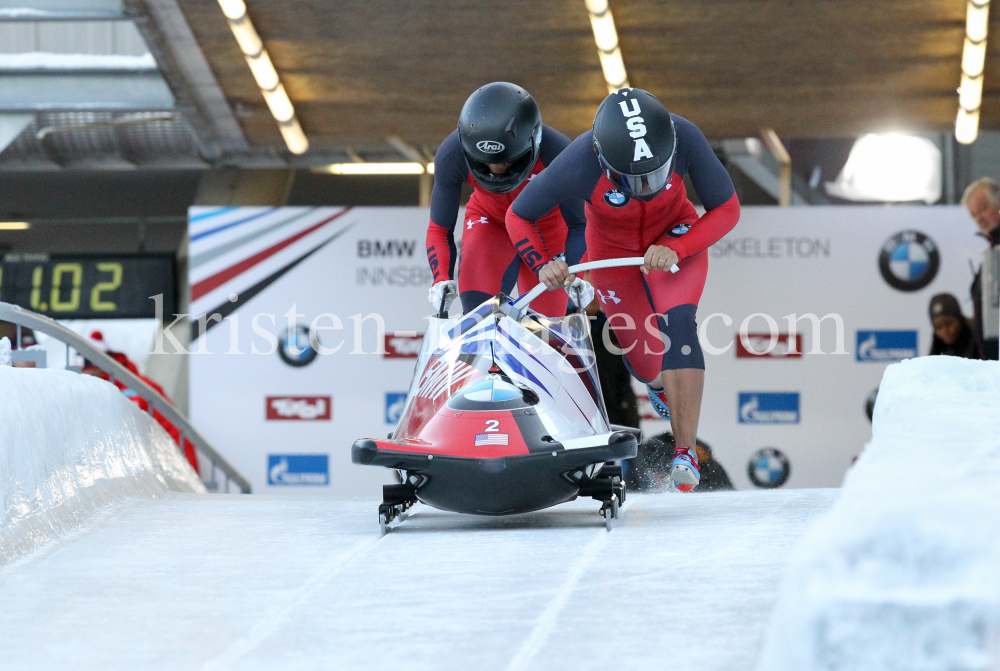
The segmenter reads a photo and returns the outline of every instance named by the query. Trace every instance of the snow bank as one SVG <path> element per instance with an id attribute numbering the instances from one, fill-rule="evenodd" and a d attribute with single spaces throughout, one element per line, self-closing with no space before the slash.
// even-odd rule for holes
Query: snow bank
<path id="1" fill-rule="evenodd" d="M 59 370 L 0 367 L 0 566 L 82 523 L 103 507 L 131 498 L 163 496 L 167 491 L 204 492 L 204 486 L 165 431 L 119 392 L 113 385 L 94 377 Z"/>
<path id="2" fill-rule="evenodd" d="M 806 533 L 792 557 L 758 665 L 758 671 L 864 670 L 970 671 L 1000 669 L 1000 364 L 940 356 L 919 358 L 890 366 L 883 377 L 874 413 L 873 438 L 846 477 L 839 502 Z"/>

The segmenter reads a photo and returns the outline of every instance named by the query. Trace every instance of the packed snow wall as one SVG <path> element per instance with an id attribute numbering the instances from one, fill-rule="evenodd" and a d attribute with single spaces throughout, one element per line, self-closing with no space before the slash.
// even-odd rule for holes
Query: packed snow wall
<path id="1" fill-rule="evenodd" d="M 890 366 L 885 372 L 874 413 L 873 438 L 846 477 L 839 501 L 803 538 L 792 558 L 773 617 L 757 671 L 920 669 L 924 671 L 968 671 L 1000 668 L 1000 377 L 1000 364 L 940 356 L 914 359 Z"/>
<path id="2" fill-rule="evenodd" d="M 0 566 L 87 521 L 103 508 L 128 499 L 163 496 L 167 491 L 204 492 L 204 486 L 165 431 L 119 392 L 113 385 L 94 377 L 59 370 L 0 367 L 0 498 Z"/>

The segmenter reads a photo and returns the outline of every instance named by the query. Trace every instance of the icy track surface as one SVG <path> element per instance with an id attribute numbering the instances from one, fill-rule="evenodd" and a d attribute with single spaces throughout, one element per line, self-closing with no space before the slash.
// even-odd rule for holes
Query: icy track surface
<path id="1" fill-rule="evenodd" d="M 937 356 L 909 360 L 886 368 L 874 413 L 873 438 L 846 477 L 839 501 L 806 535 L 794 553 L 768 635 L 758 671 L 995 671 L 1000 668 L 1000 364 Z"/>
<path id="2" fill-rule="evenodd" d="M 16 368 L 0 365 L 0 504 L 0 566 L 86 523 L 102 508 L 134 498 L 159 497 L 169 491 L 204 492 L 205 488 L 167 433 L 114 386 L 97 378 L 61 370 Z M 5 641 L 0 630 L 0 645 Z"/>
<path id="3" fill-rule="evenodd" d="M 581 500 L 536 513 L 504 518 L 462 516 L 417 506 L 413 516 L 385 537 L 379 535 L 375 502 L 342 502 L 313 498 L 172 494 L 163 499 L 134 501 L 105 510 L 85 528 L 0 569 L 0 640 L 4 641 L 2 669 L 384 669 L 394 671 L 496 669 L 659 669 L 739 671 L 753 668 L 789 551 L 812 521 L 832 505 L 837 490 L 776 491 L 630 496 L 618 526 L 608 534 L 595 501 Z"/>

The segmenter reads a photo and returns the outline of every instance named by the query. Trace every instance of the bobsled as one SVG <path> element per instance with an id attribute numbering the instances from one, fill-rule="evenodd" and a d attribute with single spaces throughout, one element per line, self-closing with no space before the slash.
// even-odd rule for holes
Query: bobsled
<path id="1" fill-rule="evenodd" d="M 459 318 L 447 318 L 447 305 L 454 296 L 445 296 L 437 315 L 429 318 L 405 404 L 395 430 L 386 439 L 364 438 L 352 444 L 352 461 L 357 464 L 383 467 L 397 471 L 399 483 L 385 486 L 378 514 L 383 533 L 405 518 L 410 507 L 418 501 L 445 511 L 481 515 L 510 515 L 544 509 L 585 495 L 601 503 L 600 512 L 610 530 L 626 494 L 620 461 L 634 457 L 641 437 L 637 429 L 610 425 L 605 409 L 587 315 L 581 310 L 560 318 L 549 318 L 530 309 L 529 303 L 545 289 L 540 285 L 517 300 L 500 293 Z M 640 265 L 642 258 L 597 261 L 572 267 L 573 272 L 614 265 Z"/>

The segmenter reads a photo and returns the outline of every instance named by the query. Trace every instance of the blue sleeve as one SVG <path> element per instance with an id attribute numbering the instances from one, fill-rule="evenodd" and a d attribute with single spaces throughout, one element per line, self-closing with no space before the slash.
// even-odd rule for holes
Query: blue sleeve
<path id="1" fill-rule="evenodd" d="M 721 162 L 715 154 L 701 130 L 693 123 L 682 117 L 671 114 L 677 133 L 677 158 L 675 171 L 682 177 L 686 174 L 690 175 L 692 184 L 706 210 L 710 210 L 727 202 L 736 192 L 730 176 Z"/>
<path id="2" fill-rule="evenodd" d="M 454 233 L 461 199 L 462 187 L 467 183 L 469 174 L 457 129 L 443 141 L 435 154 L 434 167 L 434 183 L 431 198 L 430 225 L 444 229 L 448 246 L 447 277 L 454 277 L 454 267 L 457 255 Z M 433 238 L 439 236 L 428 235 Z"/>
<path id="3" fill-rule="evenodd" d="M 583 222 L 583 201 L 589 199 L 601 175 L 600 167 L 592 147 L 592 131 L 588 131 L 577 138 L 522 190 L 511 206 L 513 213 L 522 219 L 532 222 L 536 222 L 562 203 L 569 203 L 570 207 L 579 207 L 576 221 Z M 567 223 L 573 228 L 574 224 L 567 219 Z M 577 205 L 572 204 L 573 200 L 579 201 Z"/>
<path id="4" fill-rule="evenodd" d="M 560 203 L 559 208 L 568 228 L 566 244 L 566 261 L 571 265 L 578 263 L 585 251 L 585 217 L 583 200 L 576 198 Z M 543 125 L 543 133 L 541 145 L 540 157 L 544 167 L 550 166 L 559 155 L 570 146 L 571 142 L 568 137 L 553 128 Z"/>

